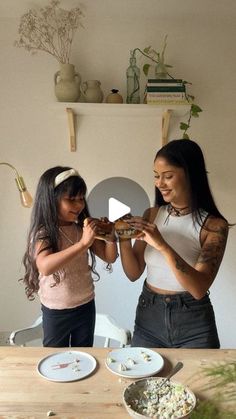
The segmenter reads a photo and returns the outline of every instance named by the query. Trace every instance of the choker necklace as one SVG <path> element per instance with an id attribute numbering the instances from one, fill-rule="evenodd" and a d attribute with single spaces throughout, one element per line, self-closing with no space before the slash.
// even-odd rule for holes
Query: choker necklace
<path id="1" fill-rule="evenodd" d="M 72 241 L 70 237 L 63 231 L 61 227 L 59 227 L 59 231 L 62 235 L 69 243 L 73 245 L 74 244 L 78 241 L 78 230 L 77 233 L 77 237 L 75 241 Z"/>
<path id="2" fill-rule="evenodd" d="M 179 216 L 187 215 L 190 211 L 189 212 L 189 207 L 188 206 L 181 208 L 179 208 L 175 207 L 171 204 L 168 205 L 168 210 L 169 214 L 173 215 L 174 216 L 181 217 Z M 187 209 L 188 211 L 186 211 Z"/>

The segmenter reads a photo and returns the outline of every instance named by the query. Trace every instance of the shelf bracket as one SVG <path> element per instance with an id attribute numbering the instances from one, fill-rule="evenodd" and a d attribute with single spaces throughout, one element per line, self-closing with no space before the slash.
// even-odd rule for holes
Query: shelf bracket
<path id="1" fill-rule="evenodd" d="M 70 143 L 70 151 L 76 151 L 76 143 L 75 126 L 75 119 L 76 117 L 74 113 L 72 108 L 66 108 L 67 115 L 68 119 L 69 135 Z"/>
<path id="2" fill-rule="evenodd" d="M 167 110 L 163 112 L 162 117 L 162 145 L 163 147 L 166 143 L 167 145 L 168 137 L 168 132 L 169 128 L 170 118 L 172 112 L 171 110 Z"/>

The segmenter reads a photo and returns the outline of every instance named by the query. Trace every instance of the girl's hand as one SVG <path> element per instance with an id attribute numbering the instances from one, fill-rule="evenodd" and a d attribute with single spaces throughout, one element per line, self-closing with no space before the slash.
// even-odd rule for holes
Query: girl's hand
<path id="1" fill-rule="evenodd" d="M 145 220 L 144 218 L 140 217 L 132 217 L 132 218 L 125 220 L 134 228 L 140 231 L 140 235 L 135 239 L 138 240 L 143 240 L 150 245 L 158 250 L 161 250 L 164 245 L 166 244 L 156 225 Z"/>
<path id="2" fill-rule="evenodd" d="M 104 237 L 101 235 L 100 235 L 95 238 L 102 240 L 106 242 L 116 242 L 117 240 L 115 233 L 115 224 L 110 222 L 107 217 L 103 217 L 97 220 L 95 218 L 97 225 L 97 227 L 96 232 L 99 233 L 99 227 L 101 227 L 102 231 L 105 227 L 104 233 L 105 231 Z M 99 226 L 99 222 L 102 222 L 107 223 L 107 230 L 106 228 L 106 224 L 103 226 Z"/>
<path id="3" fill-rule="evenodd" d="M 84 223 L 81 240 L 80 240 L 82 244 L 84 244 L 86 247 L 90 247 L 93 243 L 95 239 L 96 233 L 96 221 L 91 218 L 86 218 L 84 221 Z"/>

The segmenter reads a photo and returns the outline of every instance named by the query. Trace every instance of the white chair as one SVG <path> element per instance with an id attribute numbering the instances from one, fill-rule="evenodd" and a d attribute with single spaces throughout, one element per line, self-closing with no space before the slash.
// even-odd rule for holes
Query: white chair
<path id="1" fill-rule="evenodd" d="M 116 322 L 113 318 L 108 315 L 99 313 L 96 314 L 95 332 L 95 336 L 101 337 L 105 338 L 104 347 L 110 347 L 111 341 L 112 340 L 119 342 L 119 347 L 125 347 L 125 346 L 130 344 L 131 340 L 131 332 L 127 329 L 121 328 Z"/>
<path id="2" fill-rule="evenodd" d="M 39 316 L 36 320 L 31 326 L 13 331 L 11 333 L 9 337 L 10 345 L 23 346 L 31 346 L 31 342 L 38 341 L 39 341 L 39 346 L 43 345 L 42 344 L 43 333 L 42 324 L 42 316 Z"/>
<path id="3" fill-rule="evenodd" d="M 120 327 L 113 318 L 105 314 L 96 313 L 96 317 L 95 332 L 95 336 L 99 337 L 103 337 L 105 341 L 103 345 L 105 347 L 109 347 L 111 343 L 111 340 L 119 343 L 119 347 L 123 347 L 130 344 L 131 338 L 131 332 L 128 330 Z M 33 341 L 39 340 L 39 345 L 35 345 L 37 346 L 42 345 L 43 330 L 42 327 L 42 316 L 39 316 L 35 322 L 31 326 L 13 331 L 9 337 L 10 345 L 25 346 L 31 346 Z"/>

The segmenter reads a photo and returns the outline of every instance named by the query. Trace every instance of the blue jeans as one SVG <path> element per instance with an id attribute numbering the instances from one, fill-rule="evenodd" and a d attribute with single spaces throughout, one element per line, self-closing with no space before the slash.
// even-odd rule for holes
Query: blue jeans
<path id="1" fill-rule="evenodd" d="M 171 295 L 163 295 L 152 292 L 144 283 L 143 289 L 140 296 L 136 312 L 135 327 L 131 346 L 169 348 L 219 348 L 220 345 L 215 320 L 214 312 L 209 297 L 209 292 L 200 300 L 195 299 L 187 292 Z"/>
<path id="2" fill-rule="evenodd" d="M 41 304 L 43 323 L 43 346 L 48 347 L 89 347 L 93 346 L 95 322 L 95 303 L 93 299 L 91 302 L 78 307 L 67 309 L 50 309 Z"/>

